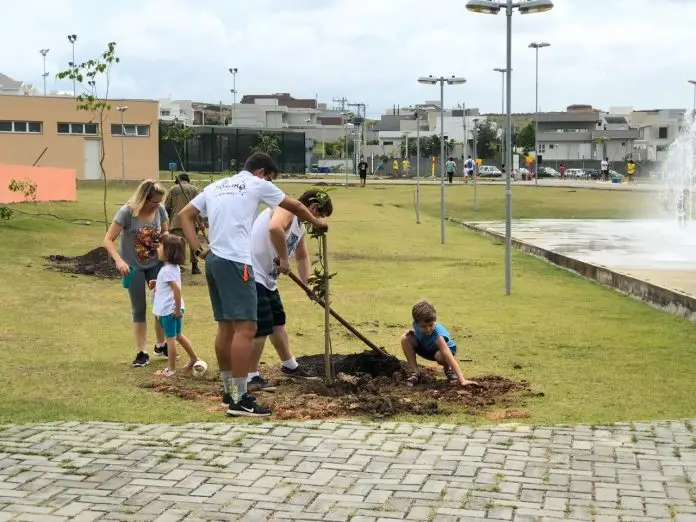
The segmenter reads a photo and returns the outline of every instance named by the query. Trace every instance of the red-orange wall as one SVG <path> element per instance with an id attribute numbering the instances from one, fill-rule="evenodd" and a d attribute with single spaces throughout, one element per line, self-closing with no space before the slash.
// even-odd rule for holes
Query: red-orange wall
<path id="1" fill-rule="evenodd" d="M 26 201 L 23 192 L 13 192 L 8 188 L 13 179 L 20 183 L 29 180 L 37 185 L 36 201 L 76 201 L 76 173 L 74 169 L 47 167 L 33 167 L 29 166 L 0 164 L 0 203 L 13 203 Z"/>

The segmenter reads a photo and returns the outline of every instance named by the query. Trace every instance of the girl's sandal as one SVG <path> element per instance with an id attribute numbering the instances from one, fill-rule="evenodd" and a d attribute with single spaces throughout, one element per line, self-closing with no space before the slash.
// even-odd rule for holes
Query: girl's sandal
<path id="1" fill-rule="evenodd" d="M 155 376 L 162 377 L 172 377 L 174 376 L 176 372 L 169 369 L 170 368 L 164 368 L 166 369 L 157 370 L 159 371 L 155 372 Z"/>

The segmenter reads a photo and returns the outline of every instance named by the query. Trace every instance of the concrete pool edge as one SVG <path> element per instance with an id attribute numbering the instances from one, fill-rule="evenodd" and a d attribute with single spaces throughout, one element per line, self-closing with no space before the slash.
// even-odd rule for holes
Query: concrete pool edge
<path id="1" fill-rule="evenodd" d="M 625 294 L 642 300 L 659 309 L 692 321 L 696 323 L 696 298 L 685 293 L 658 285 L 608 268 L 603 266 L 576 259 L 517 239 L 513 235 L 512 246 L 516 249 L 542 259 L 552 264 L 573 272 L 583 277 L 594 281 Z M 447 218 L 450 222 L 460 225 L 481 235 L 498 240 L 504 240 L 504 234 L 488 229 L 475 222 L 468 222 L 454 218 Z"/>

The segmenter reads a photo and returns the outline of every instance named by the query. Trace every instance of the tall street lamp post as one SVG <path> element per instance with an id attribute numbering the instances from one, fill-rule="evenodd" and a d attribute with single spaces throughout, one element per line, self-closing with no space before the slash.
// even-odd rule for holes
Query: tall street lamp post
<path id="1" fill-rule="evenodd" d="M 76 34 L 72 34 L 67 36 L 68 39 L 72 46 L 72 61 L 70 62 L 70 66 L 74 68 L 77 66 L 75 62 L 75 43 L 77 39 L 77 35 Z M 76 81 L 74 77 L 73 80 L 73 97 L 76 97 Z"/>
<path id="2" fill-rule="evenodd" d="M 229 68 L 229 72 L 233 75 L 233 88 L 230 90 L 233 96 L 232 115 L 231 113 L 232 123 L 233 126 L 235 124 L 236 108 L 236 96 L 237 92 L 236 87 L 236 76 L 238 72 L 238 68 Z"/>
<path id="3" fill-rule="evenodd" d="M 693 116 L 696 117 L 696 80 L 689 80 L 688 83 L 692 84 L 694 87 L 694 93 L 693 112 Z"/>
<path id="4" fill-rule="evenodd" d="M 124 113 L 128 110 L 128 106 L 122 105 L 115 107 L 120 114 L 121 124 L 121 167 L 122 183 L 126 184 L 125 183 L 125 165 L 124 142 L 125 136 L 124 117 Z"/>
<path id="5" fill-rule="evenodd" d="M 476 118 L 472 120 L 474 124 L 473 137 L 473 158 L 474 163 L 473 168 L 474 196 L 474 210 L 477 211 L 478 209 L 477 186 L 478 165 L 477 158 L 477 144 L 478 122 L 480 119 Z"/>
<path id="6" fill-rule="evenodd" d="M 505 78 L 506 68 L 494 68 L 493 71 L 501 73 L 501 118 L 505 111 Z M 504 165 L 505 161 L 505 150 L 504 135 L 501 135 L 501 161 Z"/>
<path id="7" fill-rule="evenodd" d="M 444 84 L 454 85 L 467 83 L 465 78 L 452 76 L 448 77 L 441 76 L 437 77 L 430 76 L 417 78 L 419 83 L 433 85 L 440 84 L 440 142 L 441 150 L 440 154 L 441 198 L 440 210 L 441 232 L 441 244 L 445 245 L 445 183 L 444 179 L 445 173 L 445 152 L 444 129 Z"/>
<path id="8" fill-rule="evenodd" d="M 511 97 L 511 70 L 512 13 L 516 7 L 522 14 L 530 14 L 547 11 L 553 8 L 553 0 L 535 0 L 519 1 L 507 0 L 503 2 L 486 0 L 468 0 L 466 6 L 469 11 L 487 14 L 498 14 L 503 7 L 507 17 L 507 35 L 506 64 L 507 80 L 506 91 L 507 96 L 506 121 L 506 188 L 505 193 L 506 197 L 505 250 L 505 283 L 506 295 L 510 295 L 512 283 L 511 256 L 512 249 L 511 226 L 512 196 L 511 191 L 512 142 Z"/>
<path id="9" fill-rule="evenodd" d="M 46 87 L 48 72 L 47 74 L 46 67 L 46 57 L 50 50 L 51 49 L 42 49 L 38 52 L 43 56 L 43 93 L 45 97 L 47 93 L 47 85 Z"/>
<path id="10" fill-rule="evenodd" d="M 536 77 L 535 83 L 535 184 L 538 185 L 538 177 L 536 173 L 538 173 L 539 167 L 538 155 L 539 151 L 538 140 L 539 107 L 539 48 L 550 47 L 550 44 L 545 42 L 538 43 L 533 41 L 528 47 L 535 49 L 536 57 L 535 77 Z"/>

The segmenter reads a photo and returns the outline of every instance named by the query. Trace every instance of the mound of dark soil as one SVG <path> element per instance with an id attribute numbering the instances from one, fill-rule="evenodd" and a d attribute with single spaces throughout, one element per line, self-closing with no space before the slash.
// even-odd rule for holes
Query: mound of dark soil
<path id="1" fill-rule="evenodd" d="M 378 354 L 372 351 L 365 351 L 359 354 L 341 355 L 333 355 L 332 359 L 335 375 L 341 373 L 354 376 L 367 375 L 374 377 L 384 376 L 391 377 L 397 372 L 402 371 L 402 362 L 393 356 L 385 357 Z M 323 355 L 314 355 L 310 356 L 304 356 L 297 359 L 298 363 L 302 365 L 311 375 L 320 377 L 325 375 L 325 364 Z"/>
<path id="2" fill-rule="evenodd" d="M 104 278 L 120 278 L 119 273 L 104 247 L 99 247 L 90 251 L 83 255 L 75 257 L 69 257 L 61 255 L 51 255 L 45 258 L 48 262 L 47 269 L 67 273 L 85 275 L 89 275 Z"/>
<path id="3" fill-rule="evenodd" d="M 498 409 L 496 419 L 525 417 L 525 413 L 515 409 L 525 398 L 533 396 L 529 383 L 513 381 L 500 376 L 473 377 L 479 386 L 460 387 L 448 384 L 439 368 L 422 368 L 422 378 L 418 385 L 411 387 L 406 384 L 405 378 L 408 374 L 404 363 L 393 357 L 384 357 L 372 352 L 366 352 L 359 354 L 333 356 L 336 380 L 328 385 L 322 380 L 297 380 L 284 377 L 275 365 L 264 370 L 264 375 L 279 386 L 277 393 L 259 394 L 259 401 L 271 408 L 275 419 L 315 419 L 364 415 L 377 418 L 384 418 L 399 414 L 428 415 L 439 413 L 464 412 L 471 415 L 484 415 Z M 158 392 L 176 396 L 183 399 L 203 399 L 217 405 L 207 409 L 219 409 L 220 387 L 218 377 L 212 374 L 200 379 L 181 378 L 157 380 L 142 385 Z M 313 375 L 324 375 L 324 355 L 300 357 L 298 361 Z"/>

